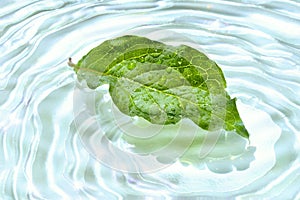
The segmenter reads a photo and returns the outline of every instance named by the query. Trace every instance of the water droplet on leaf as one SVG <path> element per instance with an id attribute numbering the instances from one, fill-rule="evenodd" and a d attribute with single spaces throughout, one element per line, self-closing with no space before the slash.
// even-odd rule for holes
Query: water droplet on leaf
<path id="1" fill-rule="evenodd" d="M 172 71 L 172 67 L 169 67 L 166 69 L 167 73 L 171 73 Z"/>
<path id="2" fill-rule="evenodd" d="M 134 62 L 132 62 L 128 64 L 127 67 L 130 71 L 131 70 L 135 68 L 136 67 L 136 63 Z"/>

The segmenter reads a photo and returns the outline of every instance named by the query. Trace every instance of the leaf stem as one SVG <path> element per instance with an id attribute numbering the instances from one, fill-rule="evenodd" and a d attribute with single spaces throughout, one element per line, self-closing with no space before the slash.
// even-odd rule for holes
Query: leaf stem
<path id="1" fill-rule="evenodd" d="M 68 63 L 69 66 L 74 68 L 75 70 L 76 72 L 78 68 L 78 66 L 72 62 L 72 58 L 70 57 L 69 56 Z"/>

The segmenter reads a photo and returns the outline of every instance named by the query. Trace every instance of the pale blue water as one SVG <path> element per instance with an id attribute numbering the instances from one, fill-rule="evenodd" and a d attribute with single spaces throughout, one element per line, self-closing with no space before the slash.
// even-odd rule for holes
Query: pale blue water
<path id="1" fill-rule="evenodd" d="M 0 5 L 0 127 L 0 199 L 185 199 L 300 199 L 300 32 L 300 2 L 296 0 L 260 1 L 256 0 L 240 1 L 90 1 L 69 0 L 19 1 L 1 0 Z M 125 34 L 141 35 L 175 45 L 184 43 L 203 51 L 221 67 L 227 80 L 227 90 L 231 96 L 238 98 L 238 108 L 250 135 L 249 142 L 233 133 L 225 133 L 217 139 L 213 134 L 204 134 L 191 137 L 190 133 L 198 132 L 187 122 L 172 128 L 157 128 L 157 132 L 177 132 L 173 145 L 165 145 L 162 151 L 154 148 L 152 144 L 171 139 L 164 135 L 152 138 L 136 145 L 132 150 L 132 144 L 125 143 L 116 126 L 131 132 L 133 128 L 125 125 L 129 119 L 123 116 L 113 107 L 105 87 L 99 88 L 96 93 L 82 88 L 82 83 L 77 83 L 73 70 L 67 66 L 67 59 L 71 56 L 76 62 L 92 48 L 105 40 Z M 194 139 L 202 141 L 198 148 L 190 150 L 178 161 L 173 164 L 165 159 L 165 155 L 179 150 L 181 154 Z M 156 127 L 134 119 L 134 131 L 142 138 L 152 134 Z M 92 130 L 93 126 L 87 124 L 96 121 L 103 132 L 113 133 L 107 136 L 112 143 L 105 143 L 98 129 Z M 119 151 L 124 149 L 146 153 L 139 157 L 129 156 Z M 100 104 L 93 104 L 94 99 L 101 99 Z M 134 144 L 136 140 L 127 140 Z M 133 163 L 131 159 L 139 160 Z"/>

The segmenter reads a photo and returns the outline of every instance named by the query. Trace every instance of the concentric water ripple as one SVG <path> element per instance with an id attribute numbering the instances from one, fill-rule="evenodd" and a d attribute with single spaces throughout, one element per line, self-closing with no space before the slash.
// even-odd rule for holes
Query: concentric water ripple
<path id="1" fill-rule="evenodd" d="M 145 199 L 150 196 L 154 199 L 192 199 L 198 197 L 205 199 L 300 199 L 300 56 L 300 3 L 296 0 L 266 1 L 249 0 L 245 1 L 185 1 L 114 1 L 46 0 L 42 1 L 26 0 L 18 2 L 6 0 L 0 2 L 0 142 L 0 199 Z M 82 101 L 81 106 L 89 106 L 89 95 L 103 100 L 97 108 L 107 115 L 99 115 L 97 119 L 109 126 L 114 126 L 113 120 L 105 121 L 113 116 L 108 113 L 112 105 L 104 87 L 95 91 L 79 90 L 82 98 L 74 100 L 74 94 L 80 86 L 73 71 L 65 64 L 70 56 L 76 61 L 104 40 L 126 34 L 135 34 L 154 38 L 175 45 L 184 42 L 204 52 L 222 68 L 225 74 L 230 95 L 238 98 L 238 108 L 250 134 L 249 144 L 232 133 L 220 138 L 215 147 L 193 165 L 183 165 L 180 161 L 154 173 L 131 173 L 115 170 L 100 162 L 83 143 L 80 133 L 88 119 L 82 120 L 82 124 L 78 124 L 76 112 L 80 107 L 72 103 Z M 194 161 L 198 151 L 191 150 L 184 158 L 188 161 Z M 102 149 L 106 155 L 114 154 L 113 149 Z M 123 146 L 119 141 L 113 139 L 116 145 Z M 91 145 L 98 144 L 97 140 L 91 141 Z"/>

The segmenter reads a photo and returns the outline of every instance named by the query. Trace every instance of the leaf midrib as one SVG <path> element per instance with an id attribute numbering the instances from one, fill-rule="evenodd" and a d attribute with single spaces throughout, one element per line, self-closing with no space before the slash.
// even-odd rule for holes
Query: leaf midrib
<path id="1" fill-rule="evenodd" d="M 138 84 L 146 88 L 152 90 L 156 90 L 154 91 L 158 92 L 162 93 L 163 91 L 158 90 L 155 88 L 149 87 L 140 83 L 130 79 L 126 77 L 121 77 L 124 78 L 130 82 L 133 82 Z M 81 68 L 79 69 L 84 70 L 92 72 L 99 75 L 99 76 L 103 76 L 103 75 L 104 73 L 99 72 L 93 69 L 87 68 Z M 182 99 L 191 104 L 196 105 L 199 110 L 203 110 L 202 108 L 199 108 L 198 104 L 193 102 L 186 98 L 180 97 Z M 209 112 L 211 116 L 212 115 L 213 115 L 221 120 L 225 118 L 218 115 L 214 112 L 208 111 L 205 110 L 204 112 Z M 110 77 L 118 79 L 119 77 L 111 75 L 112 74 L 105 74 L 104 76 L 110 76 Z M 172 94 L 168 93 L 163 93 L 165 94 L 176 98 L 180 98 Z M 226 120 L 224 120 L 224 121 L 226 125 Z M 179 102 L 181 103 L 180 100 Z M 234 127 L 233 124 L 232 126 Z"/>

